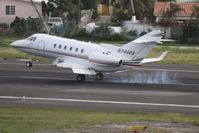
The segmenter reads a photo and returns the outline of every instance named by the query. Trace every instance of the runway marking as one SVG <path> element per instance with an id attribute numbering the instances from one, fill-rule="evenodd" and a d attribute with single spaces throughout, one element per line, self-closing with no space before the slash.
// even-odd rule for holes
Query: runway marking
<path id="1" fill-rule="evenodd" d="M 111 101 L 95 100 L 91 100 L 75 99 L 70 99 L 54 98 L 50 98 L 34 97 L 28 97 L 22 96 L 24 97 L 10 96 L 0 96 L 0 99 L 9 99 L 22 100 L 26 101 L 24 100 L 32 100 L 47 101 L 51 101 L 68 102 L 72 102 L 87 103 L 91 103 L 108 104 L 115 104 L 128 105 L 132 105 L 149 106 L 156 106 L 169 107 L 173 107 L 190 108 L 195 108 L 199 109 L 199 105 L 189 105 L 175 104 L 171 104 L 155 103 L 150 103 L 134 102 L 129 102 L 115 101 Z"/>

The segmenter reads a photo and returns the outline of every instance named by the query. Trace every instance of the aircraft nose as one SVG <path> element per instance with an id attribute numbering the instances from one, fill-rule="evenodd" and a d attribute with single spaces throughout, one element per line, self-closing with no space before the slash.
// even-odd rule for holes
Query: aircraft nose
<path id="1" fill-rule="evenodd" d="M 20 46 L 22 42 L 20 41 L 15 41 L 11 43 L 11 47 L 12 47 L 16 48 Z"/>
<path id="2" fill-rule="evenodd" d="M 17 45 L 16 41 L 14 42 L 12 42 L 11 45 L 12 47 L 16 47 Z"/>

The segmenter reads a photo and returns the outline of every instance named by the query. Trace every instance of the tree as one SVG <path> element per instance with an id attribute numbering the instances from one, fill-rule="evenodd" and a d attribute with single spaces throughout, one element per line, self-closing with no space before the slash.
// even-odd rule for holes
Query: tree
<path id="1" fill-rule="evenodd" d="M 78 9 L 74 7 L 76 6 L 73 4 L 73 0 L 49 0 L 47 4 L 47 8 L 48 12 L 51 12 L 52 14 L 52 16 L 57 16 L 55 17 L 59 16 L 61 17 L 63 13 L 67 12 L 71 15 L 75 13 L 76 12 L 74 11 Z"/>
<path id="2" fill-rule="evenodd" d="M 84 9 L 97 9 L 97 4 L 96 0 L 81 0 L 81 1 L 83 5 Z"/>
<path id="3" fill-rule="evenodd" d="M 175 3 L 171 3 L 170 2 L 169 7 L 166 11 L 164 9 L 162 15 L 161 23 L 164 27 L 168 27 L 173 25 L 174 24 L 175 24 L 176 17 L 177 13 L 181 11 L 181 10 L 180 6 Z"/>
<path id="4" fill-rule="evenodd" d="M 146 19 L 150 22 L 154 22 L 155 18 L 153 15 L 154 6 L 154 2 L 156 1 L 152 0 L 130 0 L 132 1 L 126 0 L 119 0 L 120 6 L 121 4 L 121 9 L 123 10 L 127 9 L 130 13 L 135 15 L 138 19 L 143 20 L 144 18 L 148 18 Z"/>
<path id="5" fill-rule="evenodd" d="M 187 20 L 183 26 L 183 30 L 182 41 L 192 43 L 198 43 L 199 41 L 198 37 L 199 39 L 199 7 L 195 6 L 192 9 L 192 13 L 191 18 L 188 22 Z"/>

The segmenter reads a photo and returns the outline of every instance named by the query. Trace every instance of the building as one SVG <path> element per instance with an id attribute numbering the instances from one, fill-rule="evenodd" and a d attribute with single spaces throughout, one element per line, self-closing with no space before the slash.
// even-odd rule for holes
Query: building
<path id="1" fill-rule="evenodd" d="M 30 17 L 34 17 L 32 18 L 39 17 L 31 1 L 29 0 L 0 0 L 0 23 L 5 23 L 9 25 L 15 20 L 15 17 L 23 18 Z M 40 14 L 42 14 L 42 7 L 41 2 L 34 2 Z"/>
<path id="2" fill-rule="evenodd" d="M 177 3 L 190 2 L 199 2 L 199 0 L 176 0 Z"/>
<path id="3" fill-rule="evenodd" d="M 97 6 L 98 10 L 98 14 L 107 15 L 111 15 L 113 12 L 113 7 L 112 3 L 116 0 L 97 0 L 98 8 Z"/>
<path id="4" fill-rule="evenodd" d="M 191 19 L 192 11 L 193 7 L 195 6 L 199 7 L 199 2 L 183 2 L 181 3 L 177 3 L 177 4 L 181 9 L 181 11 L 176 14 L 176 18 L 174 18 L 178 21 L 184 21 L 189 20 Z M 169 10 L 170 6 L 170 3 L 162 2 L 156 2 L 155 4 L 154 11 L 154 15 L 156 18 L 156 22 L 160 22 L 162 18 L 163 13 L 168 10 Z"/>

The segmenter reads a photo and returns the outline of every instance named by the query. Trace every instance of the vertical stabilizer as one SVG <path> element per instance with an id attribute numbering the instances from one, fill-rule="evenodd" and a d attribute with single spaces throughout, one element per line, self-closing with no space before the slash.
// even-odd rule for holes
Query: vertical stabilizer
<path id="1" fill-rule="evenodd" d="M 161 39 L 163 35 L 161 31 L 159 30 L 155 30 L 145 35 L 140 37 L 135 40 L 124 45 L 118 49 L 118 53 L 124 57 L 126 61 L 127 60 L 140 60 L 146 57 L 152 50 L 157 43 L 161 43 Z"/>

